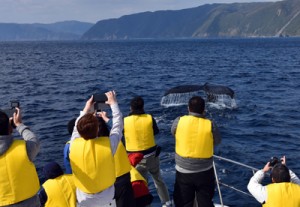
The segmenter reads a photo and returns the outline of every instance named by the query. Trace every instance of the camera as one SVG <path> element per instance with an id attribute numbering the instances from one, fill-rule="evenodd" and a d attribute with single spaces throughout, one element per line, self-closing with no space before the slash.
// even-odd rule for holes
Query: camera
<path id="1" fill-rule="evenodd" d="M 11 117 L 13 117 L 13 115 L 16 111 L 16 107 L 19 107 L 20 105 L 19 101 L 17 101 L 13 100 L 15 101 L 10 101 L 10 108 L 1 110 L 2 111 L 10 118 Z"/>
<path id="2" fill-rule="evenodd" d="M 271 157 L 269 162 L 269 166 L 272 167 L 273 167 L 277 164 L 281 162 L 281 160 L 276 157 Z"/>
<path id="3" fill-rule="evenodd" d="M 95 102 L 94 106 L 94 110 L 97 111 L 102 111 L 109 108 L 109 105 L 104 103 L 108 100 L 106 95 L 103 93 L 95 93 L 97 94 L 93 94 L 93 102 Z"/>

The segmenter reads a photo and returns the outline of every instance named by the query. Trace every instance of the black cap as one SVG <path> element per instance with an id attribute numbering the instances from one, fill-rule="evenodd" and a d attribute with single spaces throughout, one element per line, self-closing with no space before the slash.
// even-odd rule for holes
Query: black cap
<path id="1" fill-rule="evenodd" d="M 62 169 L 58 163 L 54 162 L 49 162 L 51 163 L 46 164 L 43 169 L 43 173 L 46 180 L 49 179 L 53 179 L 60 176 L 64 174 L 63 170 Z"/>

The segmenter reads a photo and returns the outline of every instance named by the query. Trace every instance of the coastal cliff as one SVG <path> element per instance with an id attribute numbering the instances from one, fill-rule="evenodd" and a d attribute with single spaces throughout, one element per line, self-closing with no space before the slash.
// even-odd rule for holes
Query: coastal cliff
<path id="1" fill-rule="evenodd" d="M 112 19 L 99 21 L 84 34 L 81 39 L 86 40 L 103 40 L 124 39 L 167 38 L 207 38 L 230 37 L 267 37 L 292 36 L 290 37 L 300 36 L 300 0 L 285 0 L 274 2 L 243 3 L 221 4 L 208 4 L 194 8 L 175 11 L 165 11 L 147 12 L 123 16 L 117 19 Z"/>

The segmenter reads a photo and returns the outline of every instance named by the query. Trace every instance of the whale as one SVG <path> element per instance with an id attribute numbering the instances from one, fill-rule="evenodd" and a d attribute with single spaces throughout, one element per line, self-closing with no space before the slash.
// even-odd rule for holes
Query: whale
<path id="1" fill-rule="evenodd" d="M 215 85 L 207 83 L 206 82 L 203 86 L 203 90 L 208 94 L 213 94 L 220 95 L 224 94 L 230 96 L 232 98 L 234 98 L 234 91 L 230 88 L 226 86 L 219 85 Z"/>
<path id="2" fill-rule="evenodd" d="M 227 95 L 231 97 L 232 98 L 234 98 L 234 91 L 230 88 L 226 86 L 221 85 L 217 85 L 208 83 L 203 84 L 205 85 L 182 85 L 174 87 L 170 89 L 165 92 L 164 96 L 171 94 L 189 93 L 199 91 L 203 91 L 206 93 L 208 100 L 213 100 L 216 95 Z"/>
<path id="3" fill-rule="evenodd" d="M 181 85 L 171 88 L 165 92 L 161 99 L 160 104 L 165 107 L 184 105 L 186 105 L 191 97 L 199 95 L 202 91 L 206 101 L 210 103 L 212 107 L 221 108 L 228 108 L 232 109 L 237 107 L 235 99 L 235 93 L 230 87 L 226 86 L 213 84 L 209 83 L 205 83 L 204 85 Z"/>
<path id="4" fill-rule="evenodd" d="M 181 86 L 177 86 L 170 89 L 165 92 L 164 96 L 166 96 L 170 94 L 187 93 L 197 91 L 204 90 L 204 86 L 200 85 L 179 85 Z"/>

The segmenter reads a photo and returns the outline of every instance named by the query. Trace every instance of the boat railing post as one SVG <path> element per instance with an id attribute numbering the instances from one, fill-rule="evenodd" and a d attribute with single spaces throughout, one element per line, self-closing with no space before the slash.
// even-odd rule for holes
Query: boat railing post
<path id="1" fill-rule="evenodd" d="M 219 195 L 221 206 L 224 207 L 223 203 L 222 196 L 219 183 L 218 177 L 216 169 L 215 163 L 213 160 L 213 165 L 215 177 L 217 185 Z"/>

